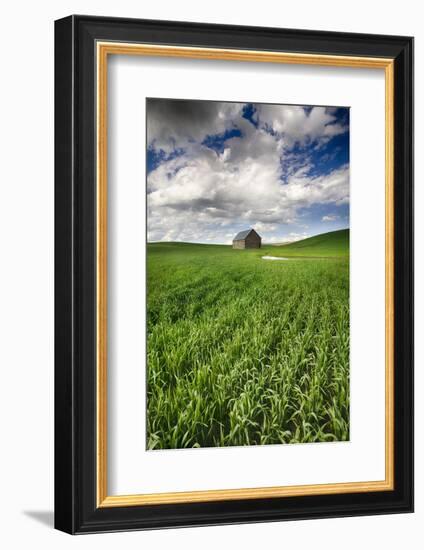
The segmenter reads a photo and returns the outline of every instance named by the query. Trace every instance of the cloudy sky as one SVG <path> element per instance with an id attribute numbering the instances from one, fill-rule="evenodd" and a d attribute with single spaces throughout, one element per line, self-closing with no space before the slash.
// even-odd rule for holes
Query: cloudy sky
<path id="1" fill-rule="evenodd" d="M 148 241 L 178 241 L 212 243 L 230 243 L 238 231 L 254 227 L 266 242 L 287 242 L 349 226 L 349 109 L 343 108 L 158 99 L 147 99 L 147 181 Z"/>

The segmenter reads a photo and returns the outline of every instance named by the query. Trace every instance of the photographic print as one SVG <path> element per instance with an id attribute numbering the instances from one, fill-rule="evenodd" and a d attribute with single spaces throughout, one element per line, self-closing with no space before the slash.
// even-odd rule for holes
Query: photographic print
<path id="1" fill-rule="evenodd" d="M 146 102 L 147 136 L 147 450 L 349 441 L 349 107 L 315 106 L 148 98 Z"/>

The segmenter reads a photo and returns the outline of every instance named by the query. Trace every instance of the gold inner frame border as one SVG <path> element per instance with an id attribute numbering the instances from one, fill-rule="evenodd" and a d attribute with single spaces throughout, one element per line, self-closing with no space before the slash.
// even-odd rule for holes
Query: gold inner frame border
<path id="1" fill-rule="evenodd" d="M 97 219 L 96 227 L 97 237 L 96 271 L 97 277 L 96 316 L 97 324 L 96 347 L 96 378 L 97 382 L 96 437 L 97 507 L 112 507 L 201 502 L 351 493 L 358 493 L 394 490 L 394 60 L 390 58 L 379 58 L 228 49 L 156 45 L 149 44 L 97 41 L 96 46 L 97 74 L 96 98 L 97 102 L 97 157 L 96 161 Z M 225 489 L 179 492 L 121 495 L 108 496 L 107 483 L 107 256 L 107 74 L 108 55 L 128 55 L 257 62 L 361 68 L 384 69 L 385 75 L 385 324 L 385 480 L 321 484 Z"/>

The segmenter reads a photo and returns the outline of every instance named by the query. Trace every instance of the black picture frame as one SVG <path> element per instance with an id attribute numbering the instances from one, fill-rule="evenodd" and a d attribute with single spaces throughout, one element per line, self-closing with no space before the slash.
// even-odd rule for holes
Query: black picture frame
<path id="1" fill-rule="evenodd" d="M 97 17 L 73 15 L 55 22 L 55 528 L 72 534 L 172 527 L 208 525 L 409 512 L 413 511 L 413 39 L 409 37 L 356 34 L 329 32 Z M 394 60 L 394 356 L 394 490 L 371 492 L 137 506 L 97 507 L 96 451 L 96 159 L 95 44 L 98 40 L 236 49 L 367 57 L 389 58 Z"/>

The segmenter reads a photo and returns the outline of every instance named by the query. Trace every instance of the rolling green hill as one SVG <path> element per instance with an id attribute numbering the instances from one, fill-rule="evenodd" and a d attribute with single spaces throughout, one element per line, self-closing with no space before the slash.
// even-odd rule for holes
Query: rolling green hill
<path id="1" fill-rule="evenodd" d="M 159 253 L 178 254 L 184 253 L 190 256 L 194 254 L 198 257 L 213 255 L 217 254 L 221 258 L 227 255 L 233 257 L 235 253 L 240 253 L 244 256 L 248 255 L 259 256 L 266 254 L 274 256 L 308 258 L 324 258 L 349 257 L 349 229 L 335 231 L 321 234 L 305 239 L 288 244 L 268 244 L 264 242 L 261 249 L 254 249 L 234 251 L 231 246 L 226 245 L 208 244 L 203 244 L 183 242 L 157 242 L 148 244 L 148 250 L 150 255 Z"/>
<path id="2" fill-rule="evenodd" d="M 267 246 L 265 242 L 263 248 L 274 255 L 281 256 L 314 257 L 341 257 L 349 255 L 349 229 L 344 229 L 318 235 L 296 242 L 284 245 Z"/>

